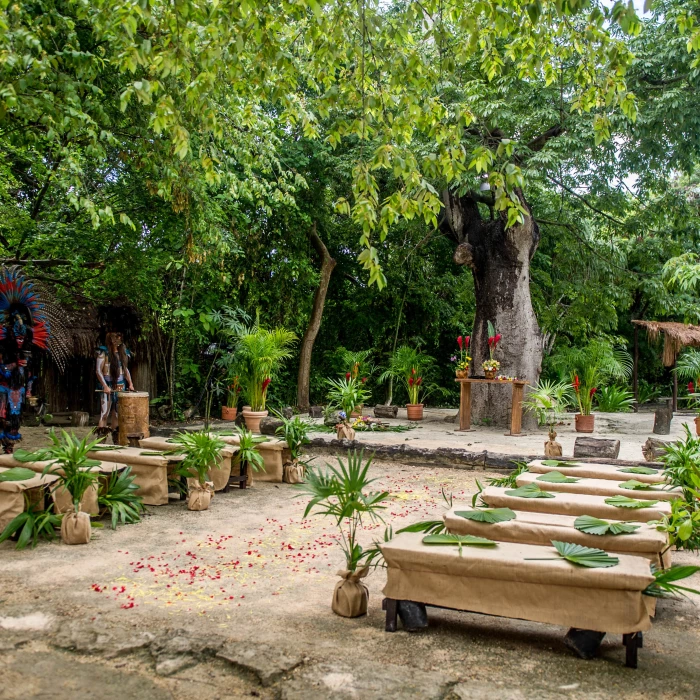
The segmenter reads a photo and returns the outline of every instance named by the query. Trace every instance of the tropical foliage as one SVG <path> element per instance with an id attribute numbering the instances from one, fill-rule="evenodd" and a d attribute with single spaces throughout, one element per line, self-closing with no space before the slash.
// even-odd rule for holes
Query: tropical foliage
<path id="1" fill-rule="evenodd" d="M 221 454 L 225 444 L 221 439 L 212 434 L 205 431 L 198 432 L 179 432 L 173 436 L 172 441 L 177 447 L 175 451 L 179 454 L 184 454 L 184 459 L 178 463 L 177 470 L 178 474 L 187 478 L 196 479 L 203 487 L 208 480 L 209 472 L 213 469 L 221 469 Z"/>
<path id="2" fill-rule="evenodd" d="M 127 466 L 124 470 L 115 470 L 110 477 L 104 490 L 98 497 L 98 504 L 110 512 L 112 529 L 116 529 L 118 524 L 127 524 L 139 522 L 145 509 L 142 498 L 135 493 L 139 488 L 135 482 L 135 477 L 131 475 L 131 467 Z"/>
<path id="3" fill-rule="evenodd" d="M 17 534 L 15 549 L 22 550 L 28 546 L 34 548 L 40 540 L 53 541 L 56 537 L 56 529 L 60 527 L 62 516 L 54 514 L 52 507 L 46 510 L 41 509 L 39 505 L 31 502 L 25 496 L 25 510 L 10 521 L 0 535 L 0 543 Z"/>

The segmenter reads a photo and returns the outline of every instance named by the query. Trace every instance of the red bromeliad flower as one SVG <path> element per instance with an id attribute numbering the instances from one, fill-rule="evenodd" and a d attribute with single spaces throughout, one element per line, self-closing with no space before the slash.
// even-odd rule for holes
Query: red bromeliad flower
<path id="1" fill-rule="evenodd" d="M 362 377 L 361 380 L 361 382 L 364 384 L 365 383 L 367 379 L 366 377 Z"/>
<path id="2" fill-rule="evenodd" d="M 420 386 L 422 381 L 422 377 L 418 377 L 415 383 L 416 383 L 417 386 Z"/>
<path id="3" fill-rule="evenodd" d="M 351 377 L 351 373 L 349 372 L 347 372 L 345 376 L 346 376 L 346 380 L 349 380 Z"/>
<path id="4" fill-rule="evenodd" d="M 412 367 L 411 372 L 412 375 L 415 375 L 417 373 L 415 367 Z"/>
<path id="5" fill-rule="evenodd" d="M 493 346 L 494 344 L 495 338 L 496 337 L 492 336 L 488 338 L 488 343 L 489 347 Z"/>
<path id="6" fill-rule="evenodd" d="M 470 342 L 470 336 L 465 336 L 464 341 L 464 345 L 466 350 L 469 346 Z"/>
<path id="7" fill-rule="evenodd" d="M 695 389 L 694 384 L 692 381 L 690 381 L 687 386 L 689 394 L 690 393 L 694 393 Z"/>
<path id="8" fill-rule="evenodd" d="M 589 397 L 593 397 L 597 390 L 597 388 L 596 387 L 592 387 L 589 392 Z"/>
<path id="9" fill-rule="evenodd" d="M 497 345 L 500 341 L 502 337 L 502 336 L 499 332 L 494 338 L 494 345 Z"/>
<path id="10" fill-rule="evenodd" d="M 461 351 L 463 347 L 463 338 L 461 335 L 457 337 L 457 343 Z"/>
<path id="11" fill-rule="evenodd" d="M 414 379 L 413 377 L 409 377 L 408 382 L 409 386 L 412 387 L 413 387 L 414 383 Z"/>
<path id="12" fill-rule="evenodd" d="M 270 379 L 269 377 L 265 379 L 262 384 L 262 393 L 265 393 L 268 387 L 271 382 L 271 377 Z"/>
<path id="13" fill-rule="evenodd" d="M 578 394 L 580 386 L 580 381 L 577 374 L 574 375 L 573 385 L 574 389 Z"/>

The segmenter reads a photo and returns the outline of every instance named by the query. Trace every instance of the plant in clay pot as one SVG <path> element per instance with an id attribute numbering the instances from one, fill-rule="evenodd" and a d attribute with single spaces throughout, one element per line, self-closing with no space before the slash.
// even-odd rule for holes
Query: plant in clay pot
<path id="1" fill-rule="evenodd" d="M 468 350 L 470 342 L 470 336 L 463 336 L 461 335 L 457 337 L 457 342 L 459 349 L 459 356 L 455 355 L 451 356 L 451 361 L 455 362 L 456 364 L 455 372 L 458 379 L 468 379 L 470 362 L 472 358 L 468 354 Z"/>
<path id="2" fill-rule="evenodd" d="M 398 348 L 391 356 L 388 369 L 381 375 L 380 382 L 392 378 L 400 380 L 403 384 L 408 396 L 407 411 L 408 419 L 414 421 L 421 420 L 423 416 L 424 401 L 431 394 L 437 391 L 441 391 L 437 385 L 427 383 L 426 378 L 434 368 L 435 362 L 433 358 L 413 348 L 404 345 Z"/>
<path id="3" fill-rule="evenodd" d="M 566 406 L 570 388 L 566 382 L 554 382 L 546 380 L 541 380 L 536 387 L 529 386 L 527 395 L 523 402 L 523 407 L 527 410 L 535 412 L 540 425 L 547 425 L 549 439 L 545 444 L 545 456 L 550 457 L 562 456 L 562 448 L 560 443 L 556 442 L 557 434 L 554 429 L 555 425 Z"/>
<path id="4" fill-rule="evenodd" d="M 375 370 L 375 364 L 369 360 L 374 350 L 350 351 L 344 348 L 340 348 L 339 351 L 341 361 L 341 365 L 347 379 L 348 373 L 351 378 L 365 385 Z M 363 403 L 359 403 L 351 413 L 349 417 L 354 418 L 362 416 Z"/>
<path id="5" fill-rule="evenodd" d="M 228 380 L 226 388 L 227 396 L 226 403 L 222 408 L 222 420 L 235 421 L 237 414 L 237 406 L 241 390 L 242 390 L 238 373 Z"/>
<path id="6" fill-rule="evenodd" d="M 378 555 L 377 547 L 364 549 L 358 540 L 363 527 L 363 518 L 368 518 L 373 523 L 383 522 L 379 512 L 386 507 L 382 504 L 389 496 L 388 492 L 371 492 L 367 490 L 376 479 L 369 478 L 368 473 L 372 460 L 371 456 L 363 465 L 363 453 L 350 452 L 347 459 L 347 466 L 340 458 L 338 469 L 328 464 L 324 472 L 309 467 L 305 482 L 297 487 L 310 498 L 304 513 L 304 518 L 311 514 L 328 516 L 333 519 L 340 533 L 340 544 L 345 556 L 345 568 L 336 572 L 341 579 L 335 586 L 332 602 L 333 612 L 344 617 L 356 617 L 366 614 L 370 592 L 361 580 L 366 576 L 373 561 Z"/>
<path id="7" fill-rule="evenodd" d="M 297 338 L 295 334 L 283 328 L 265 329 L 260 327 L 258 319 L 254 325 L 243 330 L 239 336 L 236 351 L 237 361 L 241 370 L 240 378 L 246 398 L 250 406 L 250 410 L 242 409 L 247 428 L 254 432 L 259 432 L 261 419 L 269 414 L 266 408 L 267 395 L 272 379 L 282 366 L 283 362 L 292 356 L 291 348 Z"/>
<path id="8" fill-rule="evenodd" d="M 350 424 L 350 418 L 356 407 L 369 398 L 369 394 L 362 379 L 353 378 L 349 371 L 344 378 L 338 380 L 330 378 L 325 381 L 329 387 L 327 398 L 334 409 L 339 410 L 339 421 L 336 425 L 337 439 L 354 439 L 355 433 Z"/>
<path id="9" fill-rule="evenodd" d="M 81 510 L 81 504 L 88 490 L 97 488 L 99 473 L 93 468 L 99 466 L 99 461 L 87 457 L 88 453 L 98 445 L 102 439 L 89 440 L 88 436 L 80 439 L 62 429 L 58 435 L 53 430 L 50 434 L 51 446 L 31 453 L 32 459 L 39 461 L 50 461 L 42 474 L 54 474 L 59 478 L 52 490 L 52 494 L 62 490 L 70 495 L 71 505 L 61 520 L 61 539 L 66 544 L 88 544 L 91 536 L 90 514 Z"/>
<path id="10" fill-rule="evenodd" d="M 177 445 L 177 453 L 184 454 L 184 459 L 177 464 L 176 475 L 187 478 L 188 492 L 188 509 L 195 511 L 207 510 L 214 493 L 213 483 L 208 479 L 211 468 L 221 469 L 222 454 L 225 444 L 222 440 L 209 432 L 200 432 L 179 432 L 172 438 L 172 442 Z"/>
<path id="11" fill-rule="evenodd" d="M 287 444 L 290 454 L 290 460 L 283 465 L 283 482 L 293 484 L 304 482 L 307 463 L 300 461 L 300 451 L 303 446 L 309 443 L 308 434 L 312 425 L 295 414 L 292 418 L 287 418 L 277 411 L 272 412 L 284 423 L 276 429 L 276 434 L 283 438 Z"/>
<path id="12" fill-rule="evenodd" d="M 497 333 L 491 321 L 487 321 L 488 335 L 489 359 L 485 360 L 482 364 L 486 379 L 494 379 L 500 367 L 500 362 L 494 358 L 495 351 L 502 337 L 500 333 Z"/>

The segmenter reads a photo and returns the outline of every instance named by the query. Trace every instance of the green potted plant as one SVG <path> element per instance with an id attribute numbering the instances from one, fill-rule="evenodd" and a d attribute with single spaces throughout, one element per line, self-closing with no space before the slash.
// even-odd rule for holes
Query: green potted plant
<path id="1" fill-rule="evenodd" d="M 536 387 L 530 386 L 523 402 L 524 409 L 537 413 L 538 423 L 547 425 L 549 438 L 545 445 L 545 457 L 557 457 L 562 456 L 562 446 L 556 440 L 557 434 L 554 428 L 559 416 L 565 408 L 570 387 L 566 382 L 555 382 L 541 379 Z"/>
<path id="2" fill-rule="evenodd" d="M 233 461 L 239 466 L 239 472 L 242 476 L 246 472 L 248 484 L 252 486 L 253 480 L 253 472 L 264 470 L 264 458 L 257 449 L 258 444 L 269 441 L 266 437 L 254 435 L 252 432 L 244 428 L 236 426 L 236 432 L 239 438 L 238 450 Z"/>
<path id="3" fill-rule="evenodd" d="M 304 518 L 311 514 L 327 516 L 333 519 L 340 533 L 339 542 L 345 557 L 345 569 L 337 573 L 342 578 L 335 586 L 332 603 L 333 612 L 344 617 L 357 617 L 367 613 L 369 590 L 361 581 L 368 573 L 372 560 L 377 554 L 376 547 L 365 550 L 359 542 L 359 535 L 363 528 L 363 518 L 367 518 L 373 523 L 383 522 L 380 513 L 385 507 L 383 503 L 389 496 L 388 492 L 371 492 L 367 490 L 376 479 L 369 478 L 368 474 L 372 458 L 363 463 L 363 453 L 350 452 L 347 459 L 347 466 L 340 458 L 338 469 L 327 464 L 324 472 L 309 468 L 307 472 L 306 481 L 297 487 L 310 498 L 304 513 Z"/>
<path id="4" fill-rule="evenodd" d="M 388 369 L 380 376 L 380 382 L 392 377 L 401 381 L 408 394 L 408 402 L 406 406 L 408 419 L 412 421 L 422 420 L 424 406 L 423 401 L 432 393 L 438 389 L 436 385 L 426 383 L 426 376 L 434 366 L 434 359 L 416 349 L 403 345 L 396 349 L 390 359 Z"/>
<path id="5" fill-rule="evenodd" d="M 338 413 L 339 421 L 336 425 L 337 439 L 354 439 L 355 433 L 350 424 L 350 418 L 356 407 L 369 397 L 369 392 L 365 389 L 363 381 L 352 377 L 348 372 L 345 377 L 337 380 L 330 378 L 326 380 L 329 389 L 327 397 L 331 405 Z"/>
<path id="6" fill-rule="evenodd" d="M 497 373 L 500 368 L 500 362 L 494 358 L 495 351 L 502 337 L 500 333 L 497 333 L 491 321 L 487 321 L 488 335 L 489 359 L 485 360 L 482 365 L 486 379 L 491 380 L 495 379 Z"/>
<path id="7" fill-rule="evenodd" d="M 239 396 L 241 392 L 240 378 L 238 374 L 227 379 L 226 393 L 227 391 L 226 403 L 222 407 L 222 420 L 229 421 L 235 421 L 237 414 L 237 407 Z"/>
<path id="8" fill-rule="evenodd" d="M 374 365 L 369 359 L 373 350 L 351 351 L 341 348 L 340 351 L 342 364 L 346 378 L 350 377 L 364 385 L 366 385 L 368 379 L 373 373 L 375 369 Z M 363 404 L 361 401 L 355 408 L 349 416 L 351 418 L 361 417 L 363 409 Z"/>
<path id="9" fill-rule="evenodd" d="M 188 510 L 199 511 L 208 509 L 214 493 L 213 484 L 208 477 L 212 468 L 220 468 L 222 453 L 225 443 L 219 438 L 209 432 L 201 431 L 199 432 L 180 432 L 173 436 L 172 441 L 177 447 L 177 454 L 184 454 L 184 458 L 178 464 L 176 474 L 187 478 L 188 494 Z"/>
<path id="10" fill-rule="evenodd" d="M 463 336 L 461 335 L 457 337 L 457 342 L 459 350 L 459 356 L 455 355 L 452 356 L 451 360 L 456 363 L 456 379 L 468 379 L 470 362 L 472 358 L 468 354 L 468 350 L 470 342 L 470 336 Z"/>
<path id="11" fill-rule="evenodd" d="M 284 439 L 289 449 L 290 460 L 283 465 L 283 481 L 292 484 L 300 483 L 304 481 L 306 469 L 306 464 L 300 461 L 300 450 L 304 445 L 309 443 L 308 434 L 311 427 L 310 423 L 302 419 L 297 415 L 287 418 L 277 411 L 272 412 L 284 423 L 276 429 L 276 434 Z"/>
<path id="12" fill-rule="evenodd" d="M 96 489 L 100 473 L 93 468 L 99 466 L 99 461 L 87 457 L 88 453 L 98 445 L 102 439 L 89 440 L 87 436 L 81 439 L 77 438 L 74 434 L 61 430 L 58 436 L 53 430 L 50 434 L 51 446 L 32 453 L 33 458 L 38 461 L 50 461 L 43 471 L 43 474 L 55 474 L 58 480 L 52 490 L 54 496 L 58 490 L 69 492 L 71 504 L 63 516 L 61 523 L 61 538 L 65 544 L 86 544 L 90 542 L 91 534 L 90 514 L 81 510 L 81 504 L 88 489 Z"/>
<path id="13" fill-rule="evenodd" d="M 266 408 L 266 399 L 270 383 L 284 361 L 292 357 L 291 348 L 297 338 L 295 334 L 283 328 L 265 329 L 260 327 L 258 320 L 254 325 L 243 330 L 238 339 L 236 351 L 241 370 L 240 378 L 250 409 L 244 406 L 243 413 L 247 428 L 254 432 L 259 432 L 261 419 L 269 414 Z"/>
<path id="14" fill-rule="evenodd" d="M 576 432 L 593 433 L 595 425 L 595 418 L 592 412 L 593 400 L 599 386 L 607 380 L 612 379 L 628 380 L 631 373 L 632 363 L 630 356 L 626 351 L 613 348 L 610 342 L 602 339 L 594 339 L 585 345 L 566 348 L 552 358 L 552 364 L 569 374 L 579 410 L 575 417 Z"/>

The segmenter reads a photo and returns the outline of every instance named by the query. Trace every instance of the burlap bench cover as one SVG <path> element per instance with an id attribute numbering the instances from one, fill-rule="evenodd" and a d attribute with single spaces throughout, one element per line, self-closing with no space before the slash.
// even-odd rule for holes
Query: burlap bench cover
<path id="1" fill-rule="evenodd" d="M 36 503 L 43 497 L 45 490 L 57 481 L 58 477 L 51 475 L 42 476 L 38 474 L 31 478 L 19 481 L 6 481 L 0 482 L 0 533 L 18 515 L 24 512 L 26 507 L 25 494 L 31 503 Z M 0 467 L 0 472 L 5 472 L 8 468 Z"/>
<path id="2" fill-rule="evenodd" d="M 220 491 L 227 487 L 232 467 L 232 459 L 237 449 L 231 446 L 227 446 L 222 449 L 222 456 L 220 468 L 211 469 L 209 473 L 209 480 L 213 482 L 215 491 Z M 150 437 L 144 439 L 139 442 L 141 448 L 147 451 L 170 451 L 177 449 L 177 445 L 168 439 L 163 437 Z M 182 460 L 182 455 L 167 455 L 166 458 L 173 460 Z"/>
<path id="3" fill-rule="evenodd" d="M 143 454 L 144 450 L 138 448 L 124 447 L 119 449 L 109 450 L 98 450 L 92 451 L 87 455 L 92 459 L 129 465 L 136 484 L 139 488 L 135 495 L 141 496 L 145 505 L 163 505 L 168 503 L 168 473 L 174 463 L 164 456 Z"/>
<path id="4" fill-rule="evenodd" d="M 552 498 L 525 498 L 506 495 L 507 488 L 487 487 L 480 495 L 481 499 L 490 507 L 507 507 L 517 511 L 522 511 L 548 513 L 577 516 L 582 515 L 588 515 L 608 520 L 628 521 L 645 523 L 651 520 L 657 520 L 671 513 L 670 503 L 666 501 L 661 501 L 650 507 L 636 509 L 612 506 L 605 503 L 606 497 L 586 494 L 554 493 Z M 630 492 L 630 496 L 634 498 L 634 492 Z"/>
<path id="5" fill-rule="evenodd" d="M 100 461 L 99 466 L 92 467 L 91 471 L 98 471 L 101 477 L 99 483 L 87 489 L 81 501 L 81 510 L 92 515 L 99 515 L 98 493 L 101 487 L 106 486 L 106 483 L 114 472 L 126 467 L 113 462 Z M 13 455 L 0 455 L 0 466 L 9 468 L 16 467 L 23 467 L 41 474 L 49 465 L 53 464 L 52 470 L 56 474 L 63 474 L 58 464 L 55 464 L 50 460 L 45 461 L 23 462 L 17 461 Z M 52 493 L 56 513 L 65 513 L 72 505 L 71 495 L 64 487 L 60 487 Z"/>
<path id="6" fill-rule="evenodd" d="M 538 481 L 538 477 L 544 475 L 535 473 L 522 473 L 515 478 L 518 487 L 534 483 L 544 490 L 551 492 L 563 492 L 575 494 L 588 494 L 608 497 L 621 495 L 641 500 L 671 501 L 684 496 L 680 488 L 659 487 L 652 490 L 634 490 L 621 488 L 619 485 L 628 479 L 622 479 L 617 482 L 607 479 L 593 479 L 577 477 L 579 481 L 571 483 L 557 483 Z"/>
<path id="7" fill-rule="evenodd" d="M 656 474 L 638 474 L 620 471 L 626 467 L 607 464 L 596 464 L 577 461 L 571 462 L 581 466 L 567 466 L 563 464 L 556 466 L 543 465 L 541 460 L 534 460 L 528 463 L 528 472 L 541 474 L 553 471 L 558 471 L 566 476 L 599 479 L 613 480 L 619 483 L 631 479 L 646 483 L 666 481 L 661 470 Z"/>
<path id="8" fill-rule="evenodd" d="M 515 511 L 516 518 L 507 522 L 491 523 L 479 522 L 458 516 L 455 512 L 470 511 L 474 509 L 468 504 L 457 503 L 442 516 L 449 533 L 484 537 L 501 542 L 513 542 L 538 545 L 548 545 L 553 540 L 568 542 L 602 549 L 613 553 L 645 557 L 655 564 L 668 568 L 671 564 L 671 554 L 667 535 L 657 530 L 654 526 L 644 523 L 639 525 L 639 529 L 632 534 L 598 536 L 582 532 L 574 528 L 576 517 L 546 513 Z"/>
<path id="9" fill-rule="evenodd" d="M 263 458 L 264 462 L 263 470 L 254 472 L 253 480 L 263 482 L 283 483 L 283 467 L 284 463 L 291 460 L 289 449 L 285 441 L 277 439 L 270 439 L 256 445 L 256 450 L 260 453 Z M 217 433 L 213 433 L 227 444 L 238 447 L 240 438 L 236 435 L 222 435 Z"/>
<path id="10" fill-rule="evenodd" d="M 653 580 L 649 561 L 641 557 L 620 555 L 618 565 L 610 568 L 591 568 L 579 567 L 559 558 L 554 547 L 505 542 L 493 547 L 463 546 L 461 556 L 456 546 L 431 546 L 422 544 L 423 533 L 404 533 L 380 545 L 387 567 L 387 582 L 383 592 L 388 599 L 413 601 L 428 605 L 608 633 L 628 634 L 650 629 L 656 600 L 641 593 Z"/>

